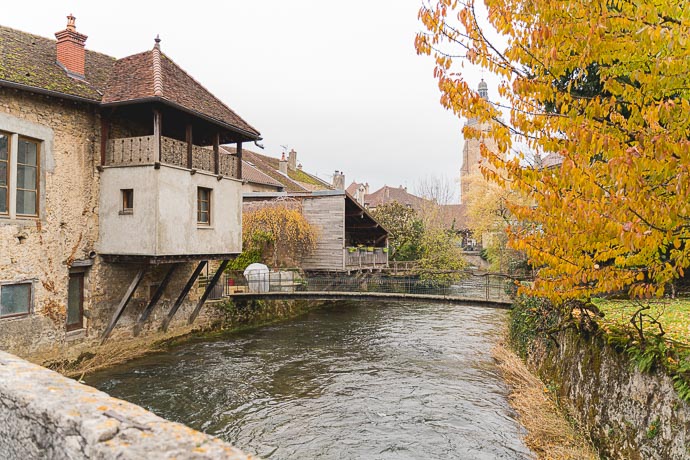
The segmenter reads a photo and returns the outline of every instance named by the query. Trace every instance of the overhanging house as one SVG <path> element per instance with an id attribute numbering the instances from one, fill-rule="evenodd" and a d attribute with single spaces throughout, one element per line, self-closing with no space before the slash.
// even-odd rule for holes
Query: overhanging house
<path id="1" fill-rule="evenodd" d="M 242 144 L 260 139 L 258 132 L 161 52 L 158 38 L 152 49 L 120 60 L 84 49 L 86 36 L 77 31 L 71 15 L 65 30 L 56 33 L 57 41 L 0 26 L 0 348 L 25 355 L 101 336 L 107 336 L 121 316 L 129 323 L 151 326 L 159 303 L 169 307 L 162 321 L 166 327 L 179 307 L 194 319 L 208 292 L 199 296 L 190 288 L 208 260 L 228 261 L 241 251 Z M 221 153 L 220 144 L 233 144 L 234 154 Z"/>

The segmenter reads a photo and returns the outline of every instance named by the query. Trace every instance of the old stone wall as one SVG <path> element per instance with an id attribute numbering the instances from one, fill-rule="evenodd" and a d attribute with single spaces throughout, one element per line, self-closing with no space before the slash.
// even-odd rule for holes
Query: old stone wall
<path id="1" fill-rule="evenodd" d="M 637 460 L 649 459 L 670 460 L 690 459 L 690 405 L 679 398 L 669 377 L 660 373 L 649 374 L 638 371 L 626 356 L 616 351 L 599 336 L 586 337 L 572 330 L 559 334 L 557 347 L 551 340 L 539 339 L 532 343 L 529 359 L 538 370 L 545 383 L 552 386 L 562 400 L 567 402 L 574 408 L 574 414 L 588 433 L 603 458 Z"/>
<path id="2" fill-rule="evenodd" d="M 24 352 L 53 342 L 57 336 L 65 334 L 64 328 L 69 268 L 75 259 L 87 259 L 98 237 L 97 206 L 98 180 L 94 150 L 97 140 L 98 117 L 94 109 L 86 104 L 45 97 L 0 87 L 0 129 L 11 133 L 23 129 L 33 131 L 42 143 L 41 152 L 40 190 L 42 204 L 38 218 L 14 219 L 0 218 L 0 282 L 31 282 L 33 286 L 33 311 L 28 317 L 13 319 L 0 319 L 0 348 Z"/>
<path id="3" fill-rule="evenodd" d="M 77 358 L 84 350 L 92 350 L 100 341 L 100 336 L 138 269 L 136 265 L 118 265 L 106 263 L 95 252 L 99 234 L 100 140 L 100 116 L 97 109 L 90 105 L 0 87 L 0 131 L 24 135 L 41 141 L 40 193 L 41 199 L 39 217 L 18 219 L 0 216 L 0 283 L 29 282 L 32 286 L 32 307 L 28 316 L 0 318 L 0 349 L 40 362 Z M 134 323 L 165 274 L 165 266 L 152 268 L 146 275 L 113 334 L 115 341 L 134 336 Z M 83 299 L 84 314 L 83 329 L 66 332 L 66 318 L 69 272 L 80 263 L 85 264 Z M 195 267 L 195 263 L 187 263 L 177 270 L 162 299 L 141 333 L 145 335 L 164 336 L 158 331 L 162 321 Z M 201 293 L 193 288 L 171 325 L 171 330 L 181 334 L 189 332 L 186 322 Z M 204 308 L 196 323 L 199 328 L 218 320 L 213 310 Z M 115 124 L 112 129 L 124 132 L 132 129 Z"/>
<path id="4" fill-rule="evenodd" d="M 247 459 L 251 458 L 229 444 L 179 424 L 167 421 L 140 407 L 112 397 L 104 393 L 6 353 L 0 351 L 0 451 L 3 459 L 76 459 L 87 458 L 110 459 Z"/>

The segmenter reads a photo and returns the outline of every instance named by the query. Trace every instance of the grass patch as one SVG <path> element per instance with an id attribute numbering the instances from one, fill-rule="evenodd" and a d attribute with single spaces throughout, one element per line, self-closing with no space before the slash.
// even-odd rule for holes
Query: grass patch
<path id="1" fill-rule="evenodd" d="M 604 332 L 608 343 L 627 354 L 638 369 L 644 372 L 660 369 L 670 376 L 679 397 L 685 401 L 690 403 L 690 299 L 664 299 L 647 301 L 613 300 L 596 299 L 592 302 L 599 308 L 604 315 L 598 322 Z"/>
<path id="2" fill-rule="evenodd" d="M 666 299 L 647 301 L 643 303 L 627 300 L 614 300 L 594 299 L 593 303 L 606 315 L 598 322 L 606 330 L 615 330 L 632 328 L 630 321 L 634 313 L 644 305 L 650 308 L 644 313 L 652 318 L 656 318 L 663 328 L 665 338 L 669 341 L 684 345 L 690 346 L 690 299 Z M 660 333 L 659 327 L 650 321 L 643 321 L 643 329 L 646 334 L 655 335 Z"/>

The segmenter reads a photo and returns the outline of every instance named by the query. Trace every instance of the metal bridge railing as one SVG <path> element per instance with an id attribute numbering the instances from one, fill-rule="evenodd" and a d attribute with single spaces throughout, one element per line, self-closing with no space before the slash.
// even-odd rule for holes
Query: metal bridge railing
<path id="1" fill-rule="evenodd" d="M 516 279 L 507 275 L 490 273 L 482 274 L 467 271 L 457 272 L 441 272 L 399 275 L 385 274 L 366 274 L 352 275 L 336 274 L 304 275 L 295 270 L 283 270 L 266 273 L 257 273 L 246 276 L 241 272 L 230 271 L 225 273 L 212 293 L 211 298 L 218 298 L 230 296 L 236 293 L 309 292 L 327 292 L 368 293 L 372 292 L 387 293 L 440 295 L 471 299 L 508 302 L 516 289 Z"/>

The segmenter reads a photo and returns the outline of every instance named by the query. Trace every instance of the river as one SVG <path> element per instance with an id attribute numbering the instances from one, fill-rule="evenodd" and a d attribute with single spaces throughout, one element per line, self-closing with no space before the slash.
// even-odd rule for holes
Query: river
<path id="1" fill-rule="evenodd" d="M 424 302 L 349 302 L 336 302 L 295 319 L 249 331 L 193 340 L 162 353 L 151 355 L 89 376 L 87 383 L 120 398 L 140 405 L 163 417 L 225 439 L 245 451 L 270 459 L 308 458 L 331 459 L 523 459 L 534 458 L 521 439 L 522 430 L 507 402 L 507 390 L 491 357 L 491 350 L 499 335 L 507 312 L 493 309 Z"/>

